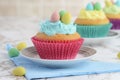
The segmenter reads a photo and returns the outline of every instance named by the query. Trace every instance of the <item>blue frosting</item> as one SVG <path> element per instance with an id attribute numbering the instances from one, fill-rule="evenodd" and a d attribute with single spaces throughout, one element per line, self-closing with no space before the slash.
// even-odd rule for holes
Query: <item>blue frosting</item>
<path id="1" fill-rule="evenodd" d="M 42 32 L 50 36 L 52 35 L 59 34 L 72 34 L 76 32 L 76 27 L 73 23 L 69 24 L 67 24 L 67 25 L 63 23 L 60 21 L 55 22 L 53 23 L 49 20 L 47 20 L 40 23 L 40 32 Z"/>

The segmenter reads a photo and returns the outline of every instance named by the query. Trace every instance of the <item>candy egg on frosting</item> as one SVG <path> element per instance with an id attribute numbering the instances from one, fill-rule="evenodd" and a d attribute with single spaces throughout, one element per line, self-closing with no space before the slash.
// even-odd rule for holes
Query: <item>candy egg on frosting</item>
<path id="1" fill-rule="evenodd" d="M 65 10 L 64 10 L 61 10 L 59 13 L 61 19 L 62 17 L 66 12 Z"/>
<path id="2" fill-rule="evenodd" d="M 67 12 L 62 16 L 61 21 L 65 24 L 69 24 L 71 21 L 72 16 L 71 15 L 69 12 Z"/>
<path id="3" fill-rule="evenodd" d="M 94 5 L 94 10 L 101 10 L 102 8 L 101 9 L 101 4 L 98 2 L 97 1 Z"/>
<path id="4" fill-rule="evenodd" d="M 52 22 L 56 22 L 59 21 L 60 17 L 58 12 L 56 11 L 52 13 L 54 14 L 51 15 L 50 21 Z"/>
<path id="5" fill-rule="evenodd" d="M 115 3 L 116 5 L 120 7 L 120 0 L 117 0 Z"/>
<path id="6" fill-rule="evenodd" d="M 107 7 L 112 6 L 113 5 L 113 1 L 107 0 L 105 2 L 105 3 Z"/>
<path id="7" fill-rule="evenodd" d="M 114 0 L 111 0 L 112 4 L 114 4 Z"/>
<path id="8" fill-rule="evenodd" d="M 86 7 L 86 10 L 94 10 L 93 4 L 92 3 L 88 3 Z"/>

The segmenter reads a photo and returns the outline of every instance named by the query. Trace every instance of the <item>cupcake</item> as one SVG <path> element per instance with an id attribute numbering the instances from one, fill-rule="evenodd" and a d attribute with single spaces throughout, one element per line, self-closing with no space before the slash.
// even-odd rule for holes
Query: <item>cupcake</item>
<path id="1" fill-rule="evenodd" d="M 68 12 L 66 12 L 62 11 L 58 13 L 56 10 L 51 16 L 51 18 L 40 23 L 40 29 L 35 36 L 32 37 L 32 41 L 40 57 L 40 58 L 45 59 L 63 60 L 68 59 L 74 59 L 78 53 L 79 50 L 83 42 L 83 40 L 80 35 L 76 32 L 76 27 L 71 21 L 71 14 Z"/>
<path id="2" fill-rule="evenodd" d="M 100 3 L 96 2 L 95 4 L 91 3 L 88 3 L 85 9 L 81 9 L 79 14 L 77 18 L 74 23 L 76 24 L 77 28 L 77 32 L 82 35 L 81 36 L 81 37 L 88 38 L 94 38 L 103 37 L 107 36 L 112 25 L 107 18 L 102 9 Z"/>
<path id="3" fill-rule="evenodd" d="M 114 3 L 113 1 L 109 0 L 105 0 L 105 5 L 104 9 L 103 9 L 106 15 L 112 24 L 113 24 L 112 29 L 120 29 L 120 0 L 118 0 Z"/>

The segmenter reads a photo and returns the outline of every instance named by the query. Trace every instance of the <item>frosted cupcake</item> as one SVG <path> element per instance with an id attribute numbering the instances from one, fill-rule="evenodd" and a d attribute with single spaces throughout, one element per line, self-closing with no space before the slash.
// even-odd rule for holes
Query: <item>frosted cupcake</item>
<path id="1" fill-rule="evenodd" d="M 40 27 L 41 27 L 39 32 L 33 37 L 32 36 L 32 41 L 35 47 L 38 52 L 40 57 L 43 59 L 55 59 L 59 60 L 68 59 L 74 59 L 78 53 L 79 50 L 83 42 L 83 40 L 80 36 L 76 31 L 76 27 L 71 21 L 71 14 L 69 12 L 65 12 L 61 11 L 60 13 L 56 12 L 54 12 L 49 20 L 46 20 L 40 23 Z"/>
<path id="2" fill-rule="evenodd" d="M 94 4 L 90 3 L 87 4 L 86 9 L 82 9 L 79 14 L 76 20 L 75 19 L 75 23 L 77 26 L 77 31 L 80 35 L 81 34 L 82 37 L 86 38 L 90 38 L 103 37 L 107 36 L 110 29 L 112 25 L 107 18 L 103 11 L 101 7 L 101 4 L 97 2 L 97 3 Z"/>
<path id="3" fill-rule="evenodd" d="M 120 0 L 118 0 L 114 3 L 113 1 L 109 0 L 105 0 L 105 5 L 106 5 L 103 10 L 105 10 L 103 11 L 107 14 L 106 15 L 109 19 L 112 24 L 113 24 L 112 29 L 120 29 Z"/>

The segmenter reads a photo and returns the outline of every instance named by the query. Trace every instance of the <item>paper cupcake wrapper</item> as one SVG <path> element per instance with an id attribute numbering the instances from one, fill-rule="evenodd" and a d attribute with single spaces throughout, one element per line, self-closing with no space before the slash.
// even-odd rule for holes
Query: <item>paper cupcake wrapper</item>
<path id="1" fill-rule="evenodd" d="M 109 19 L 110 21 L 113 25 L 111 29 L 119 30 L 120 28 L 120 19 Z"/>
<path id="2" fill-rule="evenodd" d="M 110 22 L 109 24 L 101 25 L 77 25 L 77 32 L 82 36 L 80 37 L 89 38 L 104 37 L 107 36 L 107 35 L 109 31 L 112 26 L 112 25 Z"/>
<path id="3" fill-rule="evenodd" d="M 83 39 L 76 40 L 70 41 L 47 41 L 39 40 L 34 37 L 33 36 L 32 41 L 33 43 L 40 57 L 40 58 L 45 59 L 54 59 L 58 60 L 69 59 L 74 59 L 78 53 L 81 46 L 83 42 Z"/>

